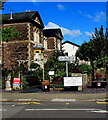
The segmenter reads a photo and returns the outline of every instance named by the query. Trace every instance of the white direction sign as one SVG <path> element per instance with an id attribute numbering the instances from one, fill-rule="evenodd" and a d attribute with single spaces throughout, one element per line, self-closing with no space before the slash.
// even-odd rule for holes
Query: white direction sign
<path id="1" fill-rule="evenodd" d="M 59 56 L 58 59 L 60 61 L 75 61 L 75 56 Z"/>

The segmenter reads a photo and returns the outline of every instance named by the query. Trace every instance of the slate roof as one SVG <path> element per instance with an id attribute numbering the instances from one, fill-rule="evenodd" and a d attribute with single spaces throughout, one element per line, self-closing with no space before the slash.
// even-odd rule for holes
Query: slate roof
<path id="1" fill-rule="evenodd" d="M 10 14 L 2 14 L 2 22 L 3 24 L 16 23 L 26 22 L 30 22 L 38 27 L 43 28 L 44 28 L 44 25 L 38 12 L 39 11 L 31 11 L 29 12 L 16 13 L 12 13 L 12 18 L 14 19 L 10 19 Z M 38 17 L 40 21 L 41 24 L 40 24 L 37 22 L 35 20 L 36 17 Z"/>
<path id="2" fill-rule="evenodd" d="M 43 31 L 43 35 L 47 37 L 56 37 L 62 40 L 63 38 L 63 36 L 60 28 L 56 28 L 58 29 L 44 29 Z M 59 34 L 60 34 L 60 35 L 59 36 Z"/>
<path id="3" fill-rule="evenodd" d="M 66 43 L 68 43 L 78 47 L 80 47 L 80 45 L 78 45 L 69 41 L 66 41 L 62 43 L 62 45 Z"/>

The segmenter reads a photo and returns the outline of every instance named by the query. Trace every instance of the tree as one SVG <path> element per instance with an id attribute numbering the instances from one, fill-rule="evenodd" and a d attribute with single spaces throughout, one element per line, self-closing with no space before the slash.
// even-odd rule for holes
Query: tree
<path id="1" fill-rule="evenodd" d="M 57 51 L 54 51 L 53 55 L 51 57 L 45 64 L 45 75 L 46 79 L 50 79 L 49 78 L 48 72 L 50 71 L 54 71 L 55 72 L 55 76 L 61 76 L 61 77 L 65 76 L 65 62 L 58 61 L 58 56 L 64 56 L 64 55 L 63 51 L 55 50 Z"/>
<path id="2" fill-rule="evenodd" d="M 79 49 L 76 53 L 76 57 L 79 57 L 80 59 L 81 60 L 90 61 L 90 62 L 92 69 L 92 81 L 94 78 L 94 62 L 96 58 L 94 57 L 96 57 L 94 51 L 93 46 L 91 41 L 87 42 L 85 42 L 81 45 Z"/>
<path id="3" fill-rule="evenodd" d="M 108 48 L 106 44 L 105 44 L 107 41 L 107 39 L 105 39 L 106 37 L 104 33 L 103 27 L 102 25 L 99 29 L 95 28 L 95 33 L 91 35 L 93 36 L 91 37 L 89 42 L 84 42 L 79 49 L 76 54 L 76 56 L 80 58 L 81 60 L 90 61 L 90 63 L 92 67 L 92 80 L 94 80 L 94 71 L 95 67 L 94 63 L 95 61 L 99 61 L 102 57 L 106 56 L 107 53 L 108 55 L 108 53 L 105 52 L 105 48 L 106 49 L 108 50 Z"/>
<path id="4" fill-rule="evenodd" d="M 92 67 L 90 66 L 92 65 L 82 64 L 80 65 L 78 65 L 77 68 L 83 72 L 88 72 L 86 73 L 91 74 Z"/>
<path id="5" fill-rule="evenodd" d="M 95 35 L 93 36 L 94 40 L 93 39 L 94 42 L 95 52 L 98 56 L 98 59 L 96 60 L 97 66 L 98 68 L 102 67 L 105 68 L 106 72 L 105 73 L 107 78 L 108 76 L 108 29 L 107 27 L 105 32 L 104 34 L 104 30 L 102 25 L 99 30 L 96 28 L 95 29 Z"/>

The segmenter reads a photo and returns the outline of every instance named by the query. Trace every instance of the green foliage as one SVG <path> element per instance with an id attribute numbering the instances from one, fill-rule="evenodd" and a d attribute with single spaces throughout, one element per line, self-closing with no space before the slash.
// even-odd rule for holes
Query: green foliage
<path id="1" fill-rule="evenodd" d="M 50 86 L 48 87 L 53 88 L 64 88 L 64 85 L 62 84 L 50 84 Z"/>
<path id="2" fill-rule="evenodd" d="M 40 67 L 40 65 L 36 63 L 31 63 L 30 68 L 34 68 L 35 69 L 39 67 Z"/>
<path id="3" fill-rule="evenodd" d="M 84 71 L 82 72 L 87 72 L 89 75 L 92 71 L 92 69 L 91 65 L 83 64 L 79 65 L 78 66 L 79 70 Z"/>
<path id="4" fill-rule="evenodd" d="M 91 41 L 87 42 L 85 42 L 81 45 L 79 49 L 76 53 L 76 56 L 80 58 L 81 60 L 90 61 L 94 61 L 96 58 L 95 52 L 93 51 L 95 51 L 93 47 L 93 42 Z"/>
<path id="5" fill-rule="evenodd" d="M 31 63 L 30 67 L 31 71 L 28 71 L 27 75 L 32 77 L 36 77 L 37 79 L 42 80 L 43 73 L 42 69 L 41 69 L 39 64 L 35 63 Z M 33 72 L 32 70 L 33 68 Z"/>
<path id="6" fill-rule="evenodd" d="M 23 88 L 27 88 L 26 87 L 28 84 L 28 82 L 27 82 L 25 77 L 23 75 L 21 78 L 21 84 Z"/>
<path id="7" fill-rule="evenodd" d="M 39 80 L 42 80 L 43 73 L 41 68 L 38 69 L 33 71 L 29 71 L 27 72 L 27 76 L 34 77 L 35 77 Z"/>
<path id="8" fill-rule="evenodd" d="M 106 56 L 107 57 L 103 57 L 98 60 L 94 62 L 95 68 L 99 69 L 102 68 L 104 69 L 105 73 L 104 73 L 107 79 L 108 77 L 108 57 Z"/>
<path id="9" fill-rule="evenodd" d="M 108 57 L 105 51 L 105 50 L 108 51 L 108 44 L 106 46 L 106 43 L 108 43 L 108 39 L 107 35 L 108 37 L 108 31 L 106 31 L 107 34 L 104 34 L 103 26 L 102 25 L 99 29 L 95 28 L 95 33 L 93 34 L 91 39 L 89 40 L 91 41 L 85 42 L 83 43 L 79 49 L 76 54 L 76 56 L 80 58 L 81 60 L 90 61 L 92 68 L 92 78 L 94 75 L 94 71 L 95 67 L 102 67 L 103 65 L 103 63 L 101 59 L 102 58 L 107 56 Z M 104 63 L 105 65 L 105 62 Z"/>
<path id="10" fill-rule="evenodd" d="M 4 28 L 0 29 L 0 35 L 2 35 L 2 40 L 6 42 L 8 42 L 9 39 L 13 40 L 16 36 L 17 37 L 23 33 L 19 31 L 14 28 L 10 27 L 7 28 Z"/>
<path id="11" fill-rule="evenodd" d="M 2 75 L 3 77 L 7 77 L 8 75 L 12 73 L 12 70 L 4 69 L 2 69 Z"/>
<path id="12" fill-rule="evenodd" d="M 103 68 L 101 67 L 105 68 L 105 67 L 108 63 L 108 57 L 106 56 L 107 57 L 103 57 L 96 61 L 94 63 L 97 69 L 98 68 Z"/>
<path id="13" fill-rule="evenodd" d="M 62 76 L 60 77 L 65 76 L 65 62 L 58 61 L 58 56 L 63 56 L 64 55 L 63 51 L 57 51 L 59 50 L 55 51 L 51 58 L 50 57 L 50 61 L 49 59 L 45 64 L 45 78 L 48 79 L 49 79 L 48 71 L 49 72 L 50 71 L 54 71 L 55 73 L 54 77 L 55 76 Z"/>
<path id="14" fill-rule="evenodd" d="M 105 45 L 105 41 L 106 41 L 104 32 L 103 31 L 103 26 L 101 26 L 99 30 L 96 28 L 95 29 L 95 34 L 92 35 L 92 38 L 90 38 L 90 41 L 86 42 L 83 43 L 80 48 L 77 52 L 76 54 L 78 58 L 79 57 L 81 60 L 94 61 L 100 59 L 102 57 L 104 57 L 105 53 L 104 55 L 105 50 L 104 52 Z"/>

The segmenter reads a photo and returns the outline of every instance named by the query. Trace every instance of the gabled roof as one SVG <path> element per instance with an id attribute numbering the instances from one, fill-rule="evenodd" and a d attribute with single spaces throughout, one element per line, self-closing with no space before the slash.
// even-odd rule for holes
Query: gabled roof
<path id="1" fill-rule="evenodd" d="M 41 28 L 44 28 L 44 25 L 38 12 L 39 11 L 30 11 L 28 12 L 16 13 L 12 13 L 12 17 L 14 19 L 10 19 L 11 14 L 10 16 L 10 14 L 2 14 L 2 22 L 3 24 L 16 23 L 26 22 L 30 22 L 35 25 Z M 36 17 L 38 17 L 40 22 L 40 25 L 39 23 L 35 21 Z"/>
<path id="2" fill-rule="evenodd" d="M 80 45 L 78 45 L 69 41 L 66 41 L 62 43 L 62 45 L 68 43 L 78 47 L 80 47 Z"/>
<path id="3" fill-rule="evenodd" d="M 9 0 L 1 0 L 1 2 L 5 2 Z"/>
<path id="4" fill-rule="evenodd" d="M 55 28 L 57 29 L 44 29 L 43 31 L 43 35 L 47 37 L 56 37 L 62 40 L 63 38 L 63 36 L 60 28 Z"/>

